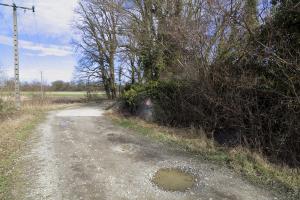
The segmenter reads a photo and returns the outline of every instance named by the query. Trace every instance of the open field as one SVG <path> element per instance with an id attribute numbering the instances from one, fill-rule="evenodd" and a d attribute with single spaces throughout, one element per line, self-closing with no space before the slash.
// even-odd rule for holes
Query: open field
<path id="1" fill-rule="evenodd" d="M 88 97 L 86 92 L 82 91 L 55 91 L 45 92 L 42 99 L 42 96 L 40 92 L 30 91 L 28 92 L 21 92 L 21 99 L 22 103 L 24 103 L 34 101 L 40 104 L 45 104 L 60 103 L 77 103 L 89 101 L 97 101 L 100 99 L 106 98 L 106 96 L 104 92 L 94 92 L 90 93 L 90 96 Z M 0 101 L 1 99 L 7 102 L 13 102 L 14 100 L 14 94 L 11 92 L 0 92 Z"/>
<path id="2" fill-rule="evenodd" d="M 50 97 L 72 97 L 85 98 L 87 94 L 85 91 L 48 91 L 44 93 L 45 96 Z M 30 97 L 37 96 L 41 95 L 41 93 L 36 91 L 28 91 L 24 92 L 21 92 L 21 96 Z M 3 91 L 5 92 L 0 92 L 1 93 L 0 96 L 13 96 L 13 94 L 15 93 L 11 92 Z M 90 94 L 100 96 L 102 96 L 106 94 L 103 92 L 94 92 Z"/>
<path id="3" fill-rule="evenodd" d="M 51 92 L 46 92 L 45 95 L 51 97 L 76 97 L 85 98 L 87 94 L 85 91 L 49 91 Z M 90 94 L 100 96 L 102 96 L 106 94 L 103 92 L 94 92 Z M 33 95 L 37 93 L 32 92 L 25 92 L 22 94 L 27 95 Z"/>

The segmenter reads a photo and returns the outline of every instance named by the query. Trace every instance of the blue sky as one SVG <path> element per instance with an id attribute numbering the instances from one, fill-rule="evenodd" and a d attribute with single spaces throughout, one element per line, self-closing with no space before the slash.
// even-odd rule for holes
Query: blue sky
<path id="1" fill-rule="evenodd" d="M 71 43 L 73 35 L 72 26 L 72 22 L 75 16 L 74 11 L 78 0 L 0 0 L 1 3 L 12 4 L 14 1 L 17 5 L 30 7 L 34 4 L 36 8 L 36 13 L 34 13 L 27 11 L 18 10 L 19 39 L 20 61 L 20 77 L 21 81 L 26 81 L 39 80 L 40 72 L 42 70 L 46 81 L 49 83 L 56 80 L 70 81 L 76 64 L 76 58 Z M 9 77 L 13 77 L 13 60 L 12 17 L 12 8 L 0 6 L 0 67 L 4 69 Z"/>

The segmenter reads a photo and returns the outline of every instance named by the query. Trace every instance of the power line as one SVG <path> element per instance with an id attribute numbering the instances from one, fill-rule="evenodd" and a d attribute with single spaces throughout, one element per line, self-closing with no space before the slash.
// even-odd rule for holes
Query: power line
<path id="1" fill-rule="evenodd" d="M 0 2 L 0 6 L 4 6 L 13 8 L 13 27 L 14 35 L 13 33 L 14 43 L 14 63 L 15 81 L 15 100 L 16 108 L 19 109 L 21 108 L 20 89 L 19 67 L 19 59 L 18 40 L 18 32 L 17 13 L 17 9 L 28 10 L 32 10 L 30 11 L 35 12 L 35 7 L 33 6 L 30 8 L 21 6 L 17 6 L 14 2 L 12 5 L 1 3 Z"/>

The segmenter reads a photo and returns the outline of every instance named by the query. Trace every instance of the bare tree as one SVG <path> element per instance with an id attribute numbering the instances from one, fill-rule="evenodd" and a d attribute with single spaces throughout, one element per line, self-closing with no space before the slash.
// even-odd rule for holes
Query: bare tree
<path id="1" fill-rule="evenodd" d="M 94 0 L 81 0 L 77 12 L 80 16 L 80 20 L 76 24 L 77 29 L 81 35 L 81 39 L 75 43 L 82 56 L 80 60 L 78 69 L 87 74 L 89 78 L 92 77 L 99 77 L 102 81 L 108 98 L 112 99 L 116 98 L 115 67 L 115 63 L 118 44 L 117 25 L 120 17 L 118 9 L 122 4 L 122 1 L 114 0 L 116 1 Z"/>

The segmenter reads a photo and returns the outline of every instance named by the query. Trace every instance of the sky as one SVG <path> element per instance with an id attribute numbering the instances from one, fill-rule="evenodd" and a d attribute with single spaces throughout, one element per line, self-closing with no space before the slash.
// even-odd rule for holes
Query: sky
<path id="1" fill-rule="evenodd" d="M 75 17 L 74 10 L 77 5 L 78 0 L 0 0 L 0 3 L 12 4 L 13 2 L 20 6 L 31 7 L 35 4 L 36 12 L 18 10 L 19 51 L 20 55 L 20 81 L 36 81 L 40 80 L 40 73 L 42 70 L 45 81 L 50 83 L 56 80 L 71 81 L 76 63 L 76 57 L 71 42 L 73 37 L 72 24 Z M 6 74 L 10 77 L 13 77 L 13 69 L 14 65 L 13 60 L 13 15 L 12 8 L 0 6 L 0 68 L 4 69 Z"/>

